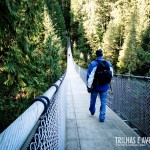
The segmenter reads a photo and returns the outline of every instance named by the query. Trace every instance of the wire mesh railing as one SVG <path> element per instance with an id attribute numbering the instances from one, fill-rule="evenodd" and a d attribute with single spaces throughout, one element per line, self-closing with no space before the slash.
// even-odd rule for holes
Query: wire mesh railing
<path id="1" fill-rule="evenodd" d="M 65 135 L 66 111 L 66 98 L 65 100 L 66 94 L 66 90 L 65 81 L 63 81 L 62 85 L 50 103 L 49 107 L 47 111 L 40 119 L 40 124 L 36 131 L 36 133 L 33 138 L 32 141 L 29 146 L 28 149 L 33 150 L 56 150 L 60 149 L 63 150 L 65 146 Z"/>
<path id="2" fill-rule="evenodd" d="M 38 97 L 34 99 L 33 104 L 22 114 L 7 128 L 0 134 L 0 149 L 5 150 L 13 150 L 28 149 L 32 150 L 32 149 L 36 150 L 59 149 L 61 148 L 63 150 L 65 146 L 64 147 L 65 141 L 65 118 L 66 113 L 65 102 L 65 97 L 66 83 L 64 77 L 66 76 L 64 75 L 54 84 L 41 96 L 38 96 Z"/>
<path id="3" fill-rule="evenodd" d="M 150 136 L 150 77 L 133 76 L 125 75 L 114 75 L 114 76 L 111 83 L 111 90 L 109 90 L 108 95 L 107 105 L 114 111 L 130 125 L 136 128 L 147 136 Z M 75 63 L 74 64 L 76 70 L 85 83 L 86 83 L 86 69 L 84 69 L 80 67 Z"/>
<path id="4" fill-rule="evenodd" d="M 74 65 L 75 69 L 78 73 L 83 81 L 86 83 L 86 78 L 87 72 L 86 74 L 87 70 L 86 69 L 79 67 L 74 61 Z"/>
<path id="5" fill-rule="evenodd" d="M 109 92 L 108 105 L 109 107 L 126 120 L 134 127 L 143 132 L 145 135 L 150 136 L 150 78 L 142 77 L 130 76 L 120 75 L 116 75 L 113 77 L 112 84 L 112 92 Z"/>

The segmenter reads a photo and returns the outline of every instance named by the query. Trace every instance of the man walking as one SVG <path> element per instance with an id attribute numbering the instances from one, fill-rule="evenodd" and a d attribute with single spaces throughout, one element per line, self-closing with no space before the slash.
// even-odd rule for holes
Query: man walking
<path id="1" fill-rule="evenodd" d="M 105 120 L 106 108 L 107 96 L 107 92 L 110 86 L 110 82 L 111 78 L 113 75 L 113 71 L 112 64 L 108 61 L 106 61 L 103 57 L 103 51 L 100 49 L 96 51 L 96 53 L 97 59 L 91 62 L 88 69 L 87 74 L 87 79 L 86 77 L 87 83 L 88 92 L 92 93 L 91 94 L 90 103 L 89 111 L 91 112 L 91 115 L 94 115 L 96 110 L 95 105 L 97 96 L 99 93 L 100 103 L 101 101 L 100 109 L 99 120 L 100 122 L 104 122 Z M 108 72 L 110 75 L 105 74 L 105 72 Z M 101 71 L 98 72 L 98 68 L 100 70 L 101 68 Z M 106 69 L 103 70 L 104 66 L 105 66 Z M 100 76 L 100 73 L 101 75 L 103 71 L 103 73 L 104 74 Z M 105 79 L 107 78 L 107 75 L 109 79 Z"/>

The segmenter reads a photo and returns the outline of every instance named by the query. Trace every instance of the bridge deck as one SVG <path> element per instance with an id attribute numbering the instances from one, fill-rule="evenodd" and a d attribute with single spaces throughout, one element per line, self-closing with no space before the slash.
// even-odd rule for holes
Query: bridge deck
<path id="1" fill-rule="evenodd" d="M 129 141 L 134 144 L 134 140 L 138 141 L 137 140 L 138 135 L 121 119 L 109 108 L 107 106 L 107 110 L 106 121 L 102 123 L 98 121 L 99 109 L 99 99 L 97 99 L 96 110 L 97 110 L 94 116 L 91 116 L 91 115 L 88 109 L 89 108 L 90 98 L 90 94 L 88 94 L 86 88 L 85 84 L 79 76 L 75 70 L 73 64 L 71 54 L 68 60 L 68 68 L 66 78 L 67 76 L 67 119 L 66 140 L 66 150 L 146 150 L 150 149 L 149 145 L 145 146 L 128 146 L 131 144 L 127 144 L 127 146 L 117 146 L 117 137 L 126 137 L 131 140 Z M 122 138 L 121 144 L 123 143 L 124 138 Z"/>

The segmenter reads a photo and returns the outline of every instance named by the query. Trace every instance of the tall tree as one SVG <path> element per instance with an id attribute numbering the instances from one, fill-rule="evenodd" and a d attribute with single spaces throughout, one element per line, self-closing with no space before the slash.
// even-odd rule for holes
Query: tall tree
<path id="1" fill-rule="evenodd" d="M 138 17 L 137 29 L 137 33 L 138 49 L 138 55 L 139 63 L 137 67 L 137 71 L 134 73 L 137 73 L 141 75 L 145 75 L 150 76 L 150 44 L 150 12 L 150 4 L 148 0 L 142 0 L 144 1 L 138 0 L 137 1 Z"/>

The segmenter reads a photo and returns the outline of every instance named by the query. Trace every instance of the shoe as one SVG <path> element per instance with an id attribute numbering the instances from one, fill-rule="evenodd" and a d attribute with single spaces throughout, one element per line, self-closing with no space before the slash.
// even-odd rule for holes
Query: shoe
<path id="1" fill-rule="evenodd" d="M 93 115 L 95 114 L 91 112 L 91 115 Z"/>
<path id="2" fill-rule="evenodd" d="M 92 116 L 93 114 L 94 116 L 95 112 L 91 112 L 90 107 L 89 110 Z"/>
<path id="3" fill-rule="evenodd" d="M 104 119 L 99 119 L 100 122 L 104 122 Z"/>

